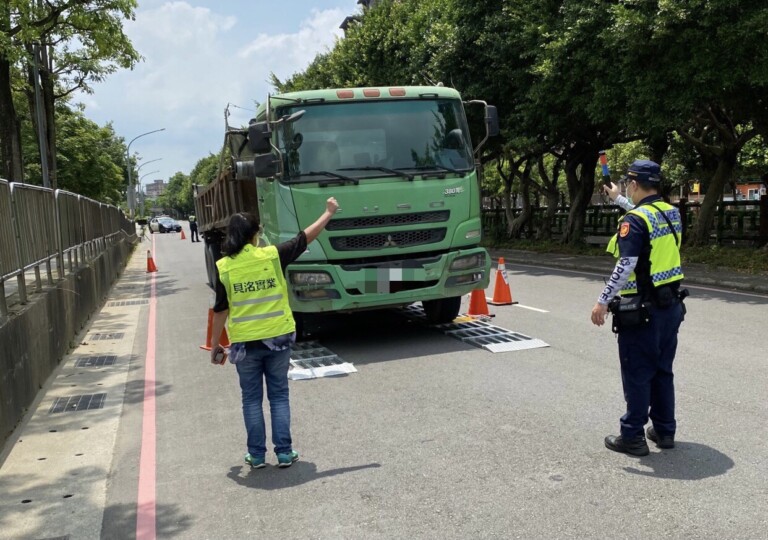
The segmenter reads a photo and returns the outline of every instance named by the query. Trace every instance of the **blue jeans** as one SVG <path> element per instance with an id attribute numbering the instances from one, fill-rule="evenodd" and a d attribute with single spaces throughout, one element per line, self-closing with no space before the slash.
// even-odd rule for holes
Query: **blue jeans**
<path id="1" fill-rule="evenodd" d="M 260 343 L 253 342 L 246 345 L 246 358 L 236 364 L 242 395 L 243 416 L 247 433 L 247 447 L 250 454 L 255 457 L 264 457 L 266 453 L 266 437 L 264 417 L 262 408 L 263 392 L 262 378 L 266 381 L 267 393 L 270 406 L 273 444 L 276 454 L 289 453 L 293 450 L 290 428 L 289 384 L 287 375 L 290 363 L 291 348 L 278 351 L 269 350 Z"/>

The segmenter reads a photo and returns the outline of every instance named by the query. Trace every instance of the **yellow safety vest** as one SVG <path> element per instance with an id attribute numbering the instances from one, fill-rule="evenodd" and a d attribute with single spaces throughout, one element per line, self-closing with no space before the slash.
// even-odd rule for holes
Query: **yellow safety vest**
<path id="1" fill-rule="evenodd" d="M 652 203 L 660 210 L 648 205 L 641 205 L 629 211 L 619 221 L 619 229 L 625 216 L 631 214 L 641 217 L 648 229 L 651 243 L 650 261 L 651 277 L 654 287 L 682 280 L 684 276 L 682 271 L 679 247 L 677 241 L 681 238 L 682 230 L 681 218 L 678 209 L 671 205 L 662 201 Z M 622 288 L 621 293 L 626 294 L 638 294 L 637 276 L 633 270 L 626 285 Z M 605 250 L 618 258 L 618 234 L 615 234 Z M 674 228 L 675 235 L 659 211 L 663 211 Z"/>
<path id="2" fill-rule="evenodd" d="M 225 287 L 229 305 L 228 326 L 229 338 L 234 343 L 272 338 L 295 331 L 295 324 L 288 300 L 286 283 L 281 267 L 277 248 L 273 246 L 259 248 L 248 244 L 235 257 L 225 256 L 216 262 L 220 279 Z"/>

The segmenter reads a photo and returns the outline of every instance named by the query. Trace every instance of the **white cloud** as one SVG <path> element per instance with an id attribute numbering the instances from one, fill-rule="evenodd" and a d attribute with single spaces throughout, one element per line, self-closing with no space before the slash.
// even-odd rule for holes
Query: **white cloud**
<path id="1" fill-rule="evenodd" d="M 137 151 L 147 160 L 161 157 L 158 176 L 167 178 L 177 171 L 189 172 L 197 160 L 219 150 L 223 140 L 223 112 L 228 102 L 253 109 L 255 102 L 263 101 L 271 89 L 267 82 L 271 71 L 283 79 L 305 68 L 316 54 L 328 50 L 341 33 L 338 26 L 347 14 L 343 9 L 312 10 L 307 19 L 300 22 L 296 31 L 277 34 L 259 33 L 256 38 L 244 30 L 249 24 L 238 24 L 238 18 L 221 14 L 227 3 L 218 3 L 216 8 L 195 7 L 184 1 L 175 1 L 138 10 L 135 22 L 126 22 L 125 31 L 145 60 L 132 71 L 119 72 L 95 87 L 95 94 L 79 98 L 86 106 L 86 114 L 101 124 L 113 120 L 116 130 L 128 140 L 141 133 L 165 126 L 166 131 L 141 140 L 131 147 L 132 153 Z M 250 113 L 234 109 L 233 123 L 247 122 Z"/>

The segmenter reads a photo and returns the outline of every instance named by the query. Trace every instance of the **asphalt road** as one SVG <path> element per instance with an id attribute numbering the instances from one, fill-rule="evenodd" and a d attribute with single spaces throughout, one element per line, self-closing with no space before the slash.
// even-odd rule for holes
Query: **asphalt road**
<path id="1" fill-rule="evenodd" d="M 546 341 L 551 347 L 495 354 L 467 345 L 391 311 L 329 318 L 320 341 L 359 370 L 350 376 L 291 382 L 294 444 L 302 459 L 289 469 L 278 469 L 271 454 L 266 469 L 250 471 L 243 467 L 245 440 L 235 368 L 212 366 L 199 346 L 203 343 L 211 293 L 205 284 L 202 244 L 182 243 L 177 235 L 156 235 L 157 291 L 156 389 L 157 439 L 156 484 L 158 537 L 199 539 L 276 538 L 768 538 L 768 419 L 765 323 L 768 318 L 768 297 L 691 288 L 676 364 L 678 447 L 637 459 L 605 450 L 603 436 L 617 432 L 623 406 L 616 341 L 609 329 L 592 327 L 588 316 L 603 282 L 597 275 L 514 265 L 508 268 L 516 306 L 491 308 L 495 324 Z M 141 400 L 125 400 L 109 477 L 102 538 L 130 538 L 136 533 L 135 509 L 142 426 Z M 133 347 L 138 366 L 146 349 L 147 335 L 139 331 Z M 142 369 L 133 369 L 128 388 L 142 384 Z"/>

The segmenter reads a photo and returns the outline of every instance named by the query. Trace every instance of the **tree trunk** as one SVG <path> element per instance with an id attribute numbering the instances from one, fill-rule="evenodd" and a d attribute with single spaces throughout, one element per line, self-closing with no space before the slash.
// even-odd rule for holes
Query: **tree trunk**
<path id="1" fill-rule="evenodd" d="M 0 175 L 4 176 L 11 181 L 23 182 L 23 168 L 20 123 L 16 113 L 11 87 L 11 62 L 4 57 L 0 56 L 0 117 L 3 121 L 0 121 Z M 4 25 L 4 21 L 0 19 L 0 25 Z M 5 16 L 1 12 L 0 17 Z"/>
<path id="2" fill-rule="evenodd" d="M 520 214 L 511 221 L 508 220 L 508 227 L 507 232 L 509 238 L 520 238 L 524 227 L 530 222 L 532 216 L 531 199 L 530 195 L 531 181 L 530 175 L 531 173 L 532 160 L 528 159 L 523 173 L 519 175 L 520 179 L 520 194 L 522 198 L 522 206 Z"/>
<path id="3" fill-rule="evenodd" d="M 586 150 L 570 152 L 566 159 L 565 170 L 571 205 L 562 243 L 573 244 L 581 243 L 583 239 L 586 214 L 595 186 L 595 169 L 598 159 L 597 151 Z"/>
<path id="4" fill-rule="evenodd" d="M 545 169 L 543 154 L 538 159 L 539 174 L 542 184 L 540 191 L 544 194 L 547 202 L 547 207 L 542 220 L 536 232 L 536 240 L 552 240 L 552 229 L 554 222 L 555 215 L 558 209 L 560 193 L 557 186 L 560 173 L 561 161 L 558 159 L 554 162 L 551 175 L 547 174 L 546 167 Z"/>
<path id="5" fill-rule="evenodd" d="M 689 240 L 688 244 L 694 246 L 702 246 L 708 244 L 710 232 L 713 223 L 718 203 L 722 197 L 723 190 L 725 186 L 730 179 L 737 161 L 738 150 L 732 148 L 724 149 L 724 154 L 720 160 L 713 176 L 709 183 L 705 197 L 700 209 L 698 218 L 695 229 L 689 236 Z"/>

